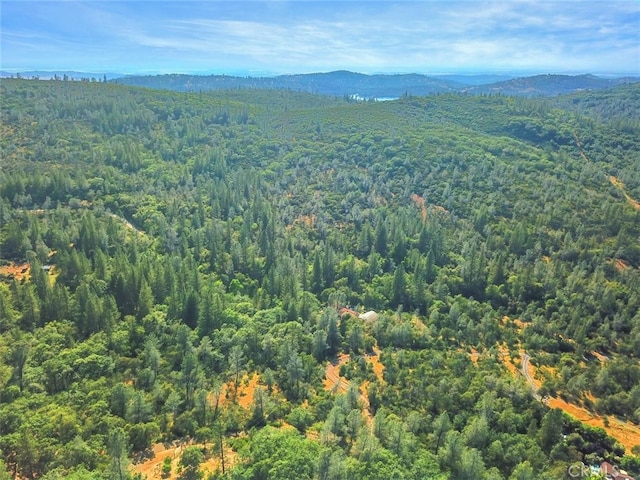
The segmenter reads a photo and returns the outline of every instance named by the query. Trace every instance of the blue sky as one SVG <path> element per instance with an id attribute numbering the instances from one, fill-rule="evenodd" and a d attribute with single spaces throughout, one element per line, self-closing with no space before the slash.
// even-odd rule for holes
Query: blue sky
<path id="1" fill-rule="evenodd" d="M 615 1 L 549 0 L 525 1 L 343 1 L 181 1 L 59 1 L 1 0 L 0 69 L 14 71 L 41 70 L 72 70 L 90 72 L 154 73 L 298 73 L 344 69 L 366 73 L 387 72 L 443 73 L 448 72 L 491 72 L 640 74 L 640 0 Z"/>

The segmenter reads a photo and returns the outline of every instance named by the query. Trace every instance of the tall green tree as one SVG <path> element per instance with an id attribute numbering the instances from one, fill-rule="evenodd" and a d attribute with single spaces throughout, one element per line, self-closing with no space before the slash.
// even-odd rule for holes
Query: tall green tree
<path id="1" fill-rule="evenodd" d="M 128 470 L 129 462 L 127 454 L 127 448 L 126 437 L 124 433 L 121 429 L 114 429 L 109 434 L 107 440 L 107 450 L 110 460 L 108 472 L 109 474 L 109 478 L 113 478 L 115 480 L 127 480 L 131 478 L 131 476 Z"/>
<path id="2" fill-rule="evenodd" d="M 180 471 L 179 478 L 181 480 L 198 480 L 203 478 L 203 474 L 200 470 L 200 464 L 204 462 L 204 456 L 200 447 L 192 446 L 183 450 L 179 464 Z"/>

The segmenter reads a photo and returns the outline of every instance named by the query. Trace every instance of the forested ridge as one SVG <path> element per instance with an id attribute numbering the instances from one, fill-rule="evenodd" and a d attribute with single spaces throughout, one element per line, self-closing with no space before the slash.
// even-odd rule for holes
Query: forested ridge
<path id="1" fill-rule="evenodd" d="M 640 424 L 640 129 L 638 84 L 547 100 L 449 94 L 360 103 L 290 91 L 239 90 L 180 94 L 105 83 L 4 79 L 0 82 L 0 459 L 0 478 L 77 479 L 130 479 L 157 443 L 185 443 L 150 478 L 202 478 L 206 461 L 210 478 L 249 479 L 513 479 L 566 478 L 570 464 L 596 464 L 605 459 L 640 475 L 639 451 L 544 404 L 547 398 L 562 398 L 606 419 Z M 534 393 L 524 376 L 511 373 L 504 358 L 519 359 L 526 351 L 541 374 L 542 386 Z M 324 375 L 329 362 L 337 362 L 345 382 L 332 389 Z M 379 315 L 362 319 L 356 316 L 372 309 Z"/>
<path id="2" fill-rule="evenodd" d="M 627 83 L 637 83 L 640 79 L 636 77 L 607 78 L 590 75 L 539 75 L 519 77 L 512 77 L 506 80 L 499 75 L 440 75 L 430 76 L 419 74 L 379 74 L 369 75 L 342 70 L 333 72 L 275 76 L 269 77 L 246 77 L 223 75 L 199 75 L 177 74 L 120 76 L 109 81 L 120 84 L 188 92 L 215 90 L 248 89 L 292 90 L 327 95 L 372 98 L 378 97 L 387 98 L 405 95 L 428 95 L 436 93 L 448 93 L 500 94 L 529 97 L 552 96 L 588 90 L 601 90 Z M 96 81 L 95 75 L 87 74 L 83 79 Z"/>

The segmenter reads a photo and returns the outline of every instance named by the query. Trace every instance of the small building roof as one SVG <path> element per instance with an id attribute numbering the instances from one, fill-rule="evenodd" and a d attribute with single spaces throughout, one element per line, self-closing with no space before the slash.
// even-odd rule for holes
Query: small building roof
<path id="1" fill-rule="evenodd" d="M 364 313 L 360 315 L 359 316 L 358 318 L 368 321 L 375 321 L 377 320 L 379 316 L 375 311 L 371 310 Z"/>

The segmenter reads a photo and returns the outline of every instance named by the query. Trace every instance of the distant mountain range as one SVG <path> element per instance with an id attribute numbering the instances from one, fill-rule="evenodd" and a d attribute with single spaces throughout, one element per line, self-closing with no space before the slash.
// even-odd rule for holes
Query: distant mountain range
<path id="1" fill-rule="evenodd" d="M 220 75 L 199 76 L 178 74 L 151 76 L 134 76 L 117 79 L 117 83 L 181 91 L 192 91 L 245 88 L 260 89 L 282 89 L 334 96 L 355 95 L 363 98 L 398 97 L 408 93 L 416 95 L 450 92 L 461 88 L 465 85 L 455 81 L 417 74 L 383 75 L 368 75 L 346 71 L 334 71 L 336 72 L 276 76 L 272 77 L 239 77 Z"/>
<path id="2" fill-rule="evenodd" d="M 529 77 L 509 78 L 490 76 L 465 76 L 461 75 L 439 76 L 429 76 L 418 74 L 378 75 L 368 75 L 344 71 L 335 72 L 277 76 L 273 77 L 239 77 L 219 75 L 200 76 L 175 74 L 169 75 L 123 77 L 113 81 L 123 84 L 180 91 L 198 91 L 245 88 L 272 89 L 283 89 L 335 96 L 356 96 L 360 98 L 390 98 L 399 97 L 407 94 L 419 96 L 440 93 L 498 94 L 524 96 L 552 96 L 587 90 L 600 90 L 627 83 L 634 83 L 640 81 L 640 77 L 630 77 L 610 79 L 589 75 L 538 75 Z M 495 82 L 495 78 L 502 78 L 502 81 Z"/>
<path id="3" fill-rule="evenodd" d="M 601 90 L 623 84 L 640 82 L 640 77 L 606 78 L 588 74 L 582 75 L 559 75 L 553 74 L 518 77 L 485 74 L 475 75 L 436 75 L 430 76 L 419 74 L 383 74 L 369 75 L 345 71 L 263 77 L 216 75 L 165 74 L 159 75 L 127 76 L 115 73 L 57 72 L 32 71 L 19 74 L 24 78 L 37 78 L 41 79 L 66 78 L 73 80 L 104 80 L 105 76 L 107 80 L 127 85 L 186 92 L 232 89 L 281 89 L 336 96 L 347 96 L 359 99 L 381 99 L 396 98 L 407 94 L 419 96 L 442 93 L 497 94 L 519 96 L 552 96 L 583 91 Z M 16 73 L 0 72 L 0 77 L 16 76 Z"/>

